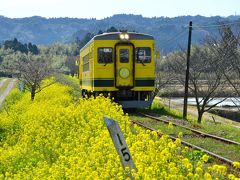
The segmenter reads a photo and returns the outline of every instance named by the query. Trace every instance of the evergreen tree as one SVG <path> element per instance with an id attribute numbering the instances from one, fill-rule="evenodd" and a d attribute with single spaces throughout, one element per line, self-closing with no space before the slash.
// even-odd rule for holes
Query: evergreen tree
<path id="1" fill-rule="evenodd" d="M 103 32 L 102 30 L 101 30 L 99 30 L 97 34 L 99 35 L 104 33 Z"/>
<path id="2" fill-rule="evenodd" d="M 40 52 L 39 51 L 36 45 L 32 44 L 33 43 L 28 43 L 27 48 L 28 46 L 28 51 L 35 55 L 36 55 Z"/>
<path id="3" fill-rule="evenodd" d="M 3 58 L 0 53 L 0 66 L 3 60 Z"/>
<path id="4" fill-rule="evenodd" d="M 94 36 L 94 34 L 93 34 L 89 32 L 88 32 L 80 42 L 80 48 L 84 47 Z"/>
<path id="5" fill-rule="evenodd" d="M 110 28 L 105 31 L 107 32 L 118 32 L 118 28 L 117 30 L 116 28 L 112 26 L 111 28 L 110 26 Z"/>
<path id="6" fill-rule="evenodd" d="M 4 49 L 6 50 L 7 49 L 11 49 L 15 51 L 16 53 L 16 51 L 20 51 L 22 53 L 28 54 L 28 52 L 30 52 L 36 55 L 37 53 L 38 55 L 39 51 L 37 47 L 37 46 L 31 43 L 25 44 L 23 44 L 20 42 L 15 38 L 13 40 L 9 40 L 5 41 L 3 45 L 4 45 Z"/>
<path id="7" fill-rule="evenodd" d="M 39 52 L 38 48 L 34 43 L 32 46 L 32 53 L 36 55 L 40 53 Z"/>

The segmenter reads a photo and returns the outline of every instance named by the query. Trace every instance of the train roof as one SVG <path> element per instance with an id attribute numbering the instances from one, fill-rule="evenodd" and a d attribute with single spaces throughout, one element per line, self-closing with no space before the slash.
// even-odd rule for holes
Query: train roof
<path id="1" fill-rule="evenodd" d="M 139 39 L 143 40 L 141 39 L 146 40 L 152 40 L 154 39 L 153 36 L 146 34 L 141 33 L 129 32 L 114 32 L 110 33 L 105 33 L 98 35 L 94 36 L 93 39 L 94 40 L 114 40 L 119 39 L 119 35 L 122 33 L 126 33 L 129 34 L 131 40 L 141 40 Z"/>
<path id="2" fill-rule="evenodd" d="M 89 44 L 93 41 L 96 40 L 118 40 L 121 33 L 125 33 L 129 34 L 129 40 L 154 40 L 153 36 L 152 36 L 148 34 L 132 32 L 112 32 L 110 33 L 105 33 L 98 35 L 94 36 L 80 51 L 81 53 L 82 49 L 83 49 Z"/>

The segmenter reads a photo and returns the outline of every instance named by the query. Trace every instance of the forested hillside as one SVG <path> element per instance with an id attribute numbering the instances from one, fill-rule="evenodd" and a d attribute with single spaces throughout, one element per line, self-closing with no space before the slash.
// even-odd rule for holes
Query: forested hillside
<path id="1" fill-rule="evenodd" d="M 66 43 L 74 41 L 74 37 L 78 36 L 80 40 L 89 32 L 94 34 L 98 34 L 99 30 L 105 31 L 112 26 L 116 27 L 117 29 L 141 32 L 150 34 L 154 36 L 158 46 L 164 54 L 176 49 L 180 46 L 185 46 L 187 41 L 188 28 L 187 27 L 190 20 L 192 20 L 195 27 L 195 31 L 193 31 L 193 43 L 201 43 L 204 37 L 209 34 L 217 34 L 218 28 L 209 25 L 221 23 L 222 22 L 228 23 L 238 21 L 240 20 L 240 16 L 230 16 L 225 18 L 217 16 L 213 17 L 195 16 L 182 16 L 173 18 L 163 17 L 146 18 L 139 15 L 128 15 L 120 14 L 100 20 L 94 19 L 61 18 L 51 18 L 49 19 L 37 16 L 26 18 L 18 18 L 13 19 L 1 16 L 0 17 L 0 42 L 15 38 L 23 42 L 31 42 L 35 44 L 48 44 L 58 42 Z"/>

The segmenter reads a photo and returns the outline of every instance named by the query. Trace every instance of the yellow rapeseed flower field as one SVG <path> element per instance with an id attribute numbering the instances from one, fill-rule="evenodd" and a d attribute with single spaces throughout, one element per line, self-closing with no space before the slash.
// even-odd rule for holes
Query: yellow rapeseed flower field
<path id="1" fill-rule="evenodd" d="M 21 94 L 15 89 L 8 98 L 5 109 L 0 112 L 0 179 L 128 179 L 129 169 L 124 170 L 121 166 L 119 158 L 116 152 L 108 131 L 103 120 L 103 115 L 118 121 L 123 132 L 138 171 L 132 170 L 131 174 L 136 179 L 226 179 L 237 179 L 236 175 L 231 174 L 227 174 L 227 167 L 220 165 L 207 166 L 208 156 L 204 155 L 198 162 L 193 162 L 188 157 L 190 150 L 180 146 L 181 140 L 173 141 L 165 135 L 159 138 L 156 133 L 142 129 L 130 123 L 128 116 L 126 116 L 120 106 L 112 102 L 111 99 L 100 96 L 96 98 L 80 99 L 77 103 L 70 94 L 70 88 L 57 83 L 41 91 L 36 97 L 35 101 L 30 101 L 29 94 L 25 93 Z M 239 168 L 239 164 L 235 163 L 236 168 Z"/>

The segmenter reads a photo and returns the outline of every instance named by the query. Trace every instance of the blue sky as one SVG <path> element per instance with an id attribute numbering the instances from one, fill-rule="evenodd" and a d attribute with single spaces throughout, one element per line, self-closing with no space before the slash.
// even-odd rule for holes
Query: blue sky
<path id="1" fill-rule="evenodd" d="M 28 17 L 38 15 L 36 16 L 51 17 L 66 17 L 89 18 L 95 18 L 100 19 L 111 16 L 115 14 L 133 14 L 142 15 L 145 17 L 158 17 L 162 16 L 166 17 L 174 17 L 182 15 L 194 15 L 213 16 L 218 15 L 223 16 L 236 15 L 234 14 L 240 15 L 240 0 L 83 0 L 85 1 L 79 0 L 0 0 L 0 15 L 13 18 Z"/>

